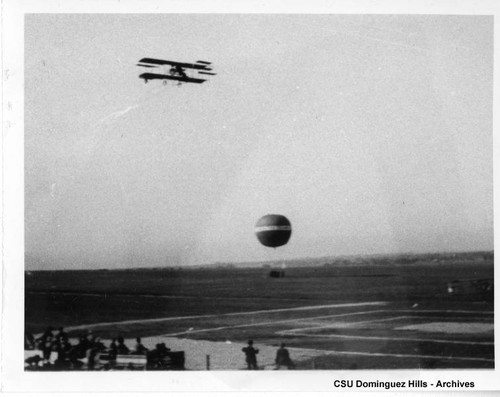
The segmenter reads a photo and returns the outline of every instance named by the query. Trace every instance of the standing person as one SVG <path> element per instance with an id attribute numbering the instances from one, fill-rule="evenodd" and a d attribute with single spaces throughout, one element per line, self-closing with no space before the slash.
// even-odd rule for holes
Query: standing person
<path id="1" fill-rule="evenodd" d="M 259 350 L 254 348 L 253 345 L 253 340 L 249 340 L 248 342 L 248 346 L 242 349 L 246 356 L 246 362 L 249 370 L 256 370 L 258 369 L 256 356 L 258 354 Z"/>
<path id="2" fill-rule="evenodd" d="M 280 369 L 281 366 L 285 366 L 289 369 L 291 369 L 295 368 L 295 366 L 290 357 L 289 352 L 285 347 L 285 343 L 281 343 L 281 345 L 277 352 L 275 361 L 276 365 L 276 369 Z"/>
<path id="3" fill-rule="evenodd" d="M 118 353 L 117 344 L 116 338 L 113 338 L 107 350 L 107 352 L 109 356 L 109 361 L 113 362 L 116 358 Z"/>
<path id="4" fill-rule="evenodd" d="M 56 340 L 51 336 L 46 336 L 44 340 L 44 343 L 42 348 L 44 363 L 49 363 L 50 358 L 52 350 L 53 344 Z"/>
<path id="5" fill-rule="evenodd" d="M 136 344 L 134 349 L 133 354 L 137 354 L 139 355 L 143 354 L 147 354 L 148 350 L 142 343 L 140 337 L 137 337 L 136 340 Z"/>

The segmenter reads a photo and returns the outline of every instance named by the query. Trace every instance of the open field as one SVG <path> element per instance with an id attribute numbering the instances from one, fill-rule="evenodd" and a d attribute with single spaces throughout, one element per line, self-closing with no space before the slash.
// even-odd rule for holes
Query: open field
<path id="1" fill-rule="evenodd" d="M 327 263 L 323 266 L 287 268 L 285 278 L 268 278 L 269 269 L 253 268 L 144 269 L 112 271 L 63 271 L 32 272 L 26 274 L 26 327 L 29 332 L 40 333 L 48 326 L 65 326 L 73 336 L 89 328 L 105 339 L 121 335 L 127 338 L 139 336 L 156 339 L 160 337 L 193 343 L 226 342 L 218 350 L 230 349 L 241 356 L 240 345 L 251 338 L 264 350 L 274 351 L 280 342 L 287 343 L 300 368 L 341 369 L 468 368 L 494 368 L 493 319 L 493 301 L 473 290 L 449 295 L 447 285 L 454 280 L 493 279 L 493 259 L 482 255 L 469 255 L 433 259 L 427 256 L 411 262 L 391 259 L 350 263 Z"/>

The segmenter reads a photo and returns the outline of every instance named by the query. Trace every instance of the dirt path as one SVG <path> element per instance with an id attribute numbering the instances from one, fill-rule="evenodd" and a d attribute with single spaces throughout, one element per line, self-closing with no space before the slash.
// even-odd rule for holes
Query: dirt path
<path id="1" fill-rule="evenodd" d="M 69 331 L 114 325 L 140 324 L 144 324 L 158 322 L 184 320 L 189 319 L 212 318 L 216 318 L 228 316 L 240 316 L 273 313 L 299 311 L 308 311 L 320 309 L 367 306 L 383 306 L 389 304 L 386 302 L 376 302 L 366 302 L 348 303 L 297 307 L 280 309 L 261 310 L 257 311 L 237 312 L 222 314 L 212 314 L 202 315 L 182 316 L 147 319 L 130 320 L 113 322 L 104 322 L 74 326 L 65 327 L 66 330 Z"/>

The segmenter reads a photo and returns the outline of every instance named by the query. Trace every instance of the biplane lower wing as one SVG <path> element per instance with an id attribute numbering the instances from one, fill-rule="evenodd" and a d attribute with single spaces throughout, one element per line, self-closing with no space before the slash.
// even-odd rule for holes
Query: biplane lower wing
<path id="1" fill-rule="evenodd" d="M 157 79 L 162 80 L 173 80 L 181 82 L 192 83 L 202 83 L 207 80 L 203 79 L 193 78 L 186 76 L 187 77 L 168 75 L 164 74 L 150 73 L 144 73 L 140 75 L 139 74 L 139 78 L 143 79 L 147 82 L 149 80 L 153 80 Z"/>

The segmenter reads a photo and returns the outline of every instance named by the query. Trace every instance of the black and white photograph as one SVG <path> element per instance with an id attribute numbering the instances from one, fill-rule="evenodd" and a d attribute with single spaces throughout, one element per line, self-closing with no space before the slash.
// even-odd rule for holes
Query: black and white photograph
<path id="1" fill-rule="evenodd" d="M 494 161 L 496 150 L 494 128 L 494 10 L 435 12 L 336 11 L 334 7 L 261 9 L 201 7 L 182 12 L 175 4 L 122 9 L 118 2 L 104 2 L 103 8 L 73 1 L 74 8 L 18 6 L 9 1 L 11 15 L 22 16 L 22 45 L 4 50 L 3 127 L 3 288 L 2 334 L 4 391 L 32 391 L 33 384 L 19 379 L 63 379 L 40 386 L 43 391 L 96 391 L 108 379 L 137 380 L 129 391 L 256 391 L 307 391 L 312 379 L 319 379 L 314 391 L 464 391 L 497 389 L 494 295 Z M 82 386 L 82 376 L 100 381 Z M 5 350 L 12 336 L 18 348 Z M 8 64 L 15 54 L 19 70 Z M 109 383 L 101 390 L 116 391 Z"/>

